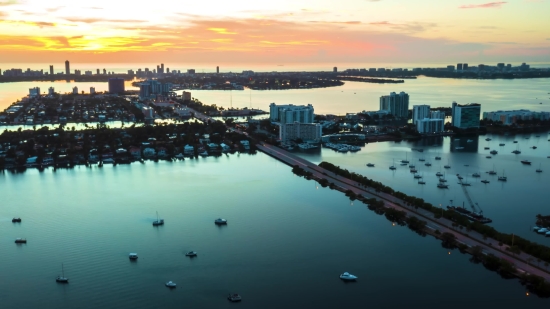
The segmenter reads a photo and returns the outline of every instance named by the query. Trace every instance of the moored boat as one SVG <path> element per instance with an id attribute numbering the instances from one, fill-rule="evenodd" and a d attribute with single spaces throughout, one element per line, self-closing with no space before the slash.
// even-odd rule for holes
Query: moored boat
<path id="1" fill-rule="evenodd" d="M 344 280 L 345 281 L 354 281 L 358 279 L 358 277 L 347 272 L 344 272 L 344 273 L 340 275 L 340 279 Z"/>

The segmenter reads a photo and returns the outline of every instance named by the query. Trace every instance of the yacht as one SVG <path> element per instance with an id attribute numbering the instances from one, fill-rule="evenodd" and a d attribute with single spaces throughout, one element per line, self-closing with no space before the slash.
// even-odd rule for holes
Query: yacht
<path id="1" fill-rule="evenodd" d="M 239 294 L 235 293 L 233 294 L 229 294 L 228 296 L 228 300 L 232 302 L 239 302 L 243 299 L 242 298 Z"/>
<path id="2" fill-rule="evenodd" d="M 401 160 L 401 163 L 404 164 L 408 164 L 409 162 L 407 156 L 407 152 L 406 154 L 406 159 L 405 160 Z"/>
<path id="3" fill-rule="evenodd" d="M 358 277 L 351 274 L 347 272 L 344 272 L 344 273 L 340 275 L 340 279 L 344 280 L 345 281 L 354 281 L 359 278 Z"/>
<path id="4" fill-rule="evenodd" d="M 374 167 L 376 166 L 372 163 L 369 163 L 365 166 L 370 167 Z"/>
<path id="5" fill-rule="evenodd" d="M 448 164 L 443 167 L 446 169 L 447 169 L 451 168 L 450 163 L 449 165 L 449 161 Z"/>
<path id="6" fill-rule="evenodd" d="M 477 173 L 473 173 L 472 176 L 472 177 L 477 178 L 481 177 L 480 176 L 480 174 L 476 172 Z"/>
<path id="7" fill-rule="evenodd" d="M 165 283 L 165 286 L 169 288 L 174 288 L 176 287 L 176 283 L 172 282 L 173 281 L 169 281 Z"/>
<path id="8" fill-rule="evenodd" d="M 541 165 L 542 164 L 539 164 L 539 168 L 535 171 L 538 173 L 541 173 L 542 172 Z"/>
<path id="9" fill-rule="evenodd" d="M 441 183 L 444 183 L 448 181 L 444 178 L 440 178 L 437 180 Z"/>
<path id="10" fill-rule="evenodd" d="M 22 222 L 21 218 L 17 217 L 18 218 L 13 218 L 12 221 L 14 223 L 21 223 Z"/>
<path id="11" fill-rule="evenodd" d="M 517 154 L 521 154 L 521 151 L 519 150 L 519 146 L 515 149 L 517 150 L 512 151 L 512 153 Z"/>
<path id="12" fill-rule="evenodd" d="M 26 244 L 27 242 L 27 240 L 22 238 L 16 238 L 15 243 L 22 243 Z"/>
<path id="13" fill-rule="evenodd" d="M 499 153 L 495 150 L 493 150 L 489 152 L 494 155 L 498 154 Z"/>
<path id="14" fill-rule="evenodd" d="M 61 283 L 68 283 L 69 281 L 69 279 L 68 278 L 64 276 L 64 268 L 62 263 L 62 275 L 56 277 L 56 282 Z"/>
<path id="15" fill-rule="evenodd" d="M 521 163 L 527 165 L 531 165 L 531 161 L 527 160 L 522 160 Z"/>
<path id="16" fill-rule="evenodd" d="M 395 170 L 396 168 L 394 164 L 394 160 L 392 166 L 389 167 L 390 170 Z"/>
<path id="17" fill-rule="evenodd" d="M 448 188 L 448 185 L 443 183 L 438 183 L 437 186 L 439 188 L 446 188 L 444 189 Z"/>
<path id="18" fill-rule="evenodd" d="M 195 257 L 197 256 L 197 252 L 193 251 L 190 251 L 186 253 L 185 256 L 191 257 Z"/>
<path id="19" fill-rule="evenodd" d="M 487 184 L 491 182 L 487 180 L 481 180 L 481 182 Z"/>
<path id="20" fill-rule="evenodd" d="M 153 226 L 157 226 L 164 225 L 164 219 L 159 219 L 158 212 L 157 213 L 157 220 L 153 221 Z"/>
<path id="21" fill-rule="evenodd" d="M 138 257 L 137 253 L 130 253 L 129 255 L 129 259 L 132 260 L 137 260 L 138 258 Z"/>
<path id="22" fill-rule="evenodd" d="M 549 230 L 546 228 L 540 228 L 542 229 L 538 229 L 536 232 L 540 234 L 544 234 L 550 231 L 550 230 Z"/>
<path id="23" fill-rule="evenodd" d="M 215 220 L 215 224 L 220 225 L 225 225 L 227 224 L 227 220 L 225 219 L 219 218 Z"/>
<path id="24" fill-rule="evenodd" d="M 498 179 L 500 181 L 507 181 L 507 178 L 504 174 L 504 170 L 502 176 L 499 176 Z"/>
<path id="25" fill-rule="evenodd" d="M 537 149 L 537 146 L 533 146 L 530 148 L 534 149 Z"/>

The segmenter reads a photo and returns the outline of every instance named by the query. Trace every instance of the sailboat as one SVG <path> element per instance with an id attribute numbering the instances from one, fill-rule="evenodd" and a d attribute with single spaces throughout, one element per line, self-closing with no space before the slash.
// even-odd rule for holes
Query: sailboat
<path id="1" fill-rule="evenodd" d="M 521 154 L 521 151 L 519 149 L 519 144 L 516 149 L 517 150 L 512 151 L 512 153 L 517 154 Z"/>
<path id="2" fill-rule="evenodd" d="M 407 151 L 406 153 L 406 159 L 405 160 L 401 160 L 401 163 L 404 164 L 408 164 L 409 162 L 407 158 Z"/>
<path id="3" fill-rule="evenodd" d="M 393 162 L 392 166 L 389 167 L 390 170 L 395 170 L 396 168 L 394 164 L 394 159 Z"/>
<path id="4" fill-rule="evenodd" d="M 153 226 L 159 226 L 164 224 L 164 219 L 159 219 L 158 212 L 158 211 L 156 212 L 157 216 L 157 220 L 152 222 Z"/>
<path id="5" fill-rule="evenodd" d="M 495 166 L 493 166 L 493 170 L 489 171 L 488 174 L 492 175 L 496 175 Z"/>
<path id="6" fill-rule="evenodd" d="M 502 176 L 499 176 L 498 179 L 500 181 L 507 181 L 507 178 L 504 173 L 504 169 L 503 172 Z"/>
<path id="7" fill-rule="evenodd" d="M 448 160 L 448 164 L 443 167 L 446 169 L 452 168 L 451 167 L 449 161 Z"/>
<path id="8" fill-rule="evenodd" d="M 438 156 L 435 156 L 435 160 L 441 160 L 441 158 L 438 154 Z"/>
<path id="9" fill-rule="evenodd" d="M 62 264 L 62 275 L 57 277 L 56 280 L 56 282 L 61 283 L 68 283 L 69 281 L 69 279 L 64 276 L 64 271 L 63 262 Z"/>
<path id="10" fill-rule="evenodd" d="M 536 171 L 537 173 L 541 173 L 542 172 L 541 165 L 539 162 L 539 167 Z"/>

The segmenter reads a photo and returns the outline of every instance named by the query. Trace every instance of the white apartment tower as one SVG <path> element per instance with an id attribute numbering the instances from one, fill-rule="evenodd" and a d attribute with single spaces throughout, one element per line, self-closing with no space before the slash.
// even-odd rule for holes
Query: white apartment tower
<path id="1" fill-rule="evenodd" d="M 389 112 L 392 115 L 397 118 L 408 118 L 409 99 L 409 95 L 403 91 L 398 94 L 393 92 L 388 96 L 382 96 L 380 99 L 380 110 L 384 110 Z"/>
<path id="2" fill-rule="evenodd" d="M 430 118 L 430 106 L 428 105 L 414 105 L 413 108 L 413 114 L 412 116 L 413 124 L 417 124 L 418 121 L 426 118 Z"/>

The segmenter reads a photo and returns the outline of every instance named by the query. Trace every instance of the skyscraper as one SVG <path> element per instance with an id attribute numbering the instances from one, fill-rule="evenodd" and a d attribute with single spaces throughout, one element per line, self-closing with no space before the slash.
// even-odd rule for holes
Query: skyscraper
<path id="1" fill-rule="evenodd" d="M 97 75 L 100 75 L 100 69 L 97 69 L 96 72 Z"/>
<path id="2" fill-rule="evenodd" d="M 467 71 L 468 69 L 468 63 L 463 63 L 463 71 Z"/>
<path id="3" fill-rule="evenodd" d="M 54 73 L 54 69 L 53 65 L 50 65 L 50 73 L 48 74 L 53 75 Z"/>
<path id="4" fill-rule="evenodd" d="M 67 61 L 65 61 L 65 73 L 66 75 L 70 75 L 70 63 L 67 59 Z"/>
<path id="5" fill-rule="evenodd" d="M 429 118 L 430 112 L 430 106 L 428 105 L 414 105 L 413 108 L 413 114 L 412 116 L 413 124 L 417 124 L 418 121 L 427 118 Z"/>
<path id="6" fill-rule="evenodd" d="M 123 78 L 109 78 L 108 83 L 109 93 L 112 94 L 120 94 L 124 93 L 125 89 L 124 80 Z"/>
<path id="7" fill-rule="evenodd" d="M 219 66 L 217 66 L 216 69 L 216 73 L 219 74 Z"/>
<path id="8" fill-rule="evenodd" d="M 314 109 L 311 104 L 298 106 L 292 105 L 277 105 L 274 103 L 270 103 L 270 117 L 271 121 L 283 123 L 283 124 L 296 122 L 303 123 L 314 123 Z"/>
<path id="9" fill-rule="evenodd" d="M 408 118 L 409 95 L 403 91 L 398 94 L 393 92 L 388 96 L 382 96 L 380 99 L 380 110 L 384 110 L 389 112 L 392 115 L 397 118 Z"/>
<path id="10" fill-rule="evenodd" d="M 334 67 L 333 69 L 333 73 L 337 73 L 338 72 L 337 67 Z"/>
<path id="11" fill-rule="evenodd" d="M 164 66 L 164 65 L 162 62 L 161 65 L 160 70 L 161 68 L 160 73 L 165 73 Z"/>
<path id="12" fill-rule="evenodd" d="M 480 104 L 474 103 L 469 104 L 465 105 L 460 105 L 453 101 L 452 106 L 452 126 L 463 129 L 468 128 L 478 128 L 480 125 Z"/>
<path id="13" fill-rule="evenodd" d="M 463 69 L 463 64 L 462 63 L 458 63 L 457 66 L 457 71 L 462 71 Z"/>

